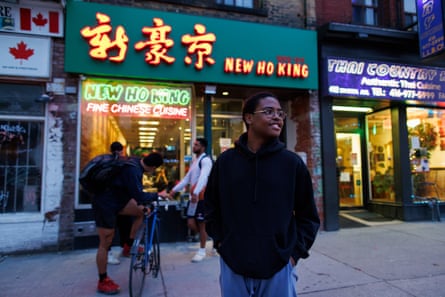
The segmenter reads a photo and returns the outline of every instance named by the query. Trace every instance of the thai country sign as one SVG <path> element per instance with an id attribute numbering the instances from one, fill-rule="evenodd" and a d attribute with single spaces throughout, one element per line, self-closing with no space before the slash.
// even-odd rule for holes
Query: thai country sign
<path id="1" fill-rule="evenodd" d="M 46 78 L 50 77 L 50 73 L 51 39 L 48 37 L 33 37 L 25 35 L 3 34 L 0 33 L 0 75 L 4 75 L 26 77 L 31 77 Z"/>
<path id="2" fill-rule="evenodd" d="M 325 61 L 325 66 L 327 70 L 327 95 L 347 97 L 352 97 L 378 99 L 407 100 L 434 101 L 445 101 L 445 68 L 427 67 L 422 67 L 378 61 L 368 61 L 342 57 L 328 57 Z"/>
<path id="3" fill-rule="evenodd" d="M 28 2 L 27 4 L 21 5 L 0 2 L 0 32 L 23 33 L 28 34 L 49 36 L 62 37 L 64 32 L 64 14 L 61 5 L 53 6 L 49 4 L 44 4 L 34 1 L 34 3 Z"/>
<path id="4" fill-rule="evenodd" d="M 173 81 L 202 82 L 267 86 L 312 89 L 318 89 L 318 72 L 316 32 L 314 31 L 236 21 L 135 8 L 74 1 L 69 1 L 67 7 L 67 25 L 65 60 L 65 71 L 69 72 L 105 76 L 112 76 Z"/>
<path id="5" fill-rule="evenodd" d="M 418 29 L 419 39 L 420 57 L 425 58 L 438 54 L 444 51 L 445 46 L 444 35 L 445 37 L 444 18 L 445 9 L 443 0 L 417 0 Z"/>

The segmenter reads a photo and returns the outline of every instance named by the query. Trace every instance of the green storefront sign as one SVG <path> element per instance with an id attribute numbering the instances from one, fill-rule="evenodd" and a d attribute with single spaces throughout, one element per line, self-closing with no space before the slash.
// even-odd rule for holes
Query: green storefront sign
<path id="1" fill-rule="evenodd" d="M 311 89 L 318 89 L 318 76 L 316 32 L 290 28 L 172 13 L 143 9 L 74 1 L 70 1 L 66 7 L 67 13 L 65 63 L 65 71 L 93 75 L 169 81 L 197 82 Z"/>

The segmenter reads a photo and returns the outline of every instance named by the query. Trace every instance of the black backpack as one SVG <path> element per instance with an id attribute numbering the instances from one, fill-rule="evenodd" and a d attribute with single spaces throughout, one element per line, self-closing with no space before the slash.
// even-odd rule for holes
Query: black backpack
<path id="1" fill-rule="evenodd" d="M 128 160 L 118 157 L 120 155 L 104 154 L 95 157 L 87 163 L 85 167 L 80 171 L 79 181 L 84 190 L 85 190 L 91 194 L 97 194 L 103 191 L 109 187 L 114 178 L 117 176 L 124 166 L 129 165 L 135 165 Z"/>

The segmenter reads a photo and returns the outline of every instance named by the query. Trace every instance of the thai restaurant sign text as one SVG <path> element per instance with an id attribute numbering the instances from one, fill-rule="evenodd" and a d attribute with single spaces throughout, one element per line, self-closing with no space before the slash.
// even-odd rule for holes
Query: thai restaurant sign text
<path id="1" fill-rule="evenodd" d="M 375 61 L 367 61 L 345 58 L 330 57 L 326 59 L 328 94 L 334 96 L 361 97 L 366 98 L 402 100 L 445 101 L 445 68 L 423 67 Z"/>

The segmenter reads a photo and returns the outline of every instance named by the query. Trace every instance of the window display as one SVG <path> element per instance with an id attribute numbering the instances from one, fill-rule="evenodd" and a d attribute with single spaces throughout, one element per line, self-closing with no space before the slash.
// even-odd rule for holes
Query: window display
<path id="1" fill-rule="evenodd" d="M 370 200 L 379 200 L 395 202 L 394 183 L 393 144 L 392 137 L 392 123 L 390 109 L 373 113 L 373 114 L 366 116 L 368 152 L 368 158 L 370 181 Z"/>
<path id="2" fill-rule="evenodd" d="M 407 109 L 407 124 L 410 149 L 410 155 L 413 191 L 413 197 L 438 196 L 438 198 L 445 201 L 445 110 L 429 108 L 423 108 L 411 107 Z M 431 185 L 431 187 L 425 187 L 426 184 Z"/>

